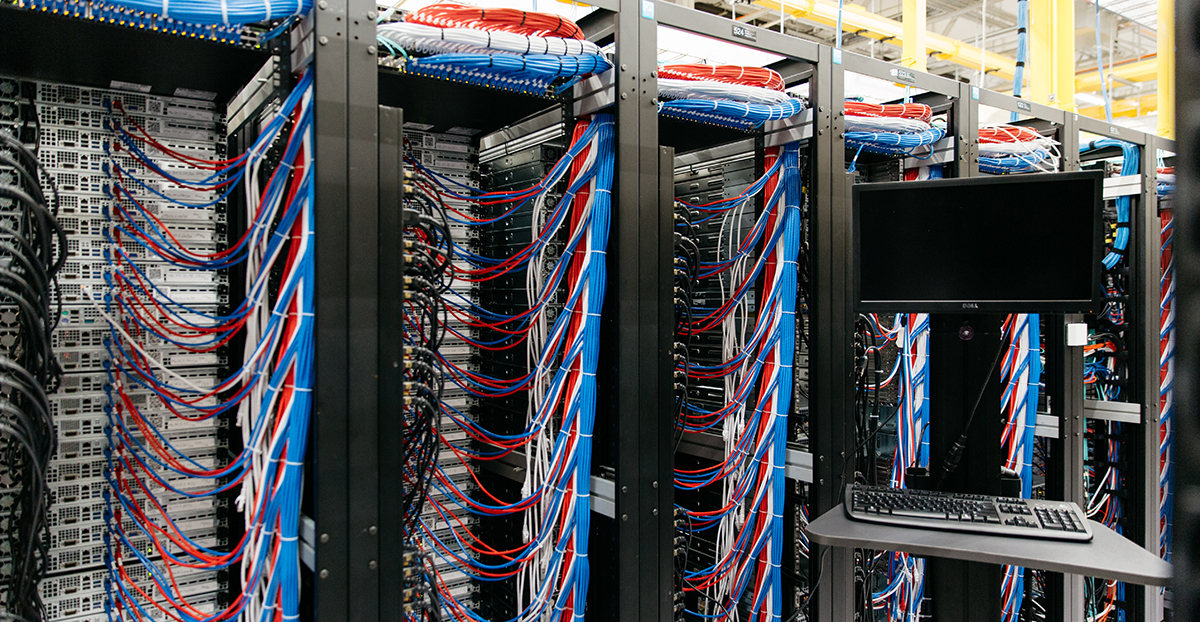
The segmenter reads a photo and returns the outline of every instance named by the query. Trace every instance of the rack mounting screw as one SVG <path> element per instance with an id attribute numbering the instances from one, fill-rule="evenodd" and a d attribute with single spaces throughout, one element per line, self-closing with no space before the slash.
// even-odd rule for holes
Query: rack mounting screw
<path id="1" fill-rule="evenodd" d="M 373 46 L 368 46 L 367 51 L 368 55 L 372 56 L 376 55 L 377 50 L 375 46 L 371 45 Z"/>
<path id="2" fill-rule="evenodd" d="M 329 570 L 327 569 L 322 569 L 319 574 L 320 579 L 324 579 L 328 578 L 329 574 Z"/>
<path id="3" fill-rule="evenodd" d="M 655 507 L 652 511 L 652 515 L 657 516 L 658 514 L 658 509 L 656 508 Z"/>
<path id="4" fill-rule="evenodd" d="M 628 487 L 626 486 L 622 486 L 622 493 L 627 493 L 628 491 Z"/>
<path id="5" fill-rule="evenodd" d="M 325 36 L 321 36 L 318 40 L 319 44 L 324 45 L 328 44 L 328 38 Z"/>
<path id="6" fill-rule="evenodd" d="M 628 521 L 628 516 L 627 514 L 623 514 L 622 517 L 622 521 Z"/>
<path id="7" fill-rule="evenodd" d="M 622 100 L 624 100 L 628 98 L 628 93 L 626 92 L 622 92 L 620 96 Z"/>
<path id="8" fill-rule="evenodd" d="M 622 72 L 623 71 L 627 71 L 627 64 L 622 63 L 620 68 Z"/>
<path id="9" fill-rule="evenodd" d="M 369 569 L 373 570 L 377 569 L 378 565 L 377 561 L 373 560 L 371 560 L 368 565 Z"/>
<path id="10" fill-rule="evenodd" d="M 366 15 L 368 19 L 372 20 L 376 19 L 378 15 L 376 11 L 372 10 L 373 11 L 368 11 Z"/>
<path id="11" fill-rule="evenodd" d="M 371 535 L 374 535 L 378 533 L 378 529 L 377 526 L 372 525 L 368 530 Z"/>
<path id="12" fill-rule="evenodd" d="M 318 4 L 318 6 L 321 10 L 325 10 L 328 8 L 328 4 L 325 0 L 321 0 Z"/>
<path id="13" fill-rule="evenodd" d="M 658 487 L 658 481 L 653 481 L 652 483 L 652 487 L 655 489 L 659 488 Z"/>
<path id="14" fill-rule="evenodd" d="M 652 71 L 650 75 L 653 78 L 657 78 L 657 73 L 656 71 Z"/>
<path id="15" fill-rule="evenodd" d="M 323 543 L 327 543 L 328 542 L 330 538 L 328 534 L 327 533 L 323 533 L 320 537 L 320 541 Z"/>

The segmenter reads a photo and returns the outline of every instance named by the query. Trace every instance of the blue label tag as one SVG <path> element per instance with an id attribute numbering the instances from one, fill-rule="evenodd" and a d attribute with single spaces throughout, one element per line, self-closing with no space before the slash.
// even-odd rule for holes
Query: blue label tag
<path id="1" fill-rule="evenodd" d="M 646 19 L 655 19 L 655 5 L 653 0 L 642 0 L 642 17 Z"/>
<path id="2" fill-rule="evenodd" d="M 980 94 L 980 88 L 978 87 L 972 87 L 972 99 L 977 100 L 979 100 Z"/>
<path id="3" fill-rule="evenodd" d="M 838 64 L 838 65 L 842 64 L 842 50 L 835 48 L 832 51 L 832 60 L 833 64 Z"/>

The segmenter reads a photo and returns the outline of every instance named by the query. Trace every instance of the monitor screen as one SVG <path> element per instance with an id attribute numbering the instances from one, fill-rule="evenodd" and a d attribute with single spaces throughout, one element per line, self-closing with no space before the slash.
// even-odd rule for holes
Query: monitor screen
<path id="1" fill-rule="evenodd" d="M 1095 312 L 1104 304 L 1100 282 L 1103 253 L 1101 172 L 1080 172 L 887 183 L 861 184 L 853 187 L 855 305 L 859 311 L 922 312 Z"/>

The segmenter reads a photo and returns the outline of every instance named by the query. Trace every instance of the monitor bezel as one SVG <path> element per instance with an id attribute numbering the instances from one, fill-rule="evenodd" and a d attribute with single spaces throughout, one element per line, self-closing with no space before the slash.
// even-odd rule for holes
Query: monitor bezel
<path id="1" fill-rule="evenodd" d="M 936 313 L 941 312 L 970 313 L 1098 313 L 1105 303 L 1101 280 L 1103 269 L 1104 246 L 1103 237 L 1103 174 L 1100 170 L 1062 173 L 1037 173 L 1020 175 L 941 179 L 922 181 L 865 183 L 852 185 L 852 250 L 853 306 L 859 312 Z M 1008 186 L 1019 184 L 1050 184 L 1088 179 L 1093 183 L 1094 193 L 1093 241 L 1092 298 L 1088 300 L 1061 299 L 1057 300 L 880 300 L 863 301 L 861 295 L 862 265 L 858 251 L 861 246 L 861 198 L 863 193 L 886 193 L 899 190 L 910 191 L 928 187 L 943 188 L 953 186 L 971 187 Z"/>

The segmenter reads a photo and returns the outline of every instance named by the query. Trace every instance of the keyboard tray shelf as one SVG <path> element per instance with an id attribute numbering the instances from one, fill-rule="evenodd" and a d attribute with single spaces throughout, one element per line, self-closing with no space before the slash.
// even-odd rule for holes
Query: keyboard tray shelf
<path id="1" fill-rule="evenodd" d="M 1013 564 L 1068 574 L 1076 574 L 1152 586 L 1167 586 L 1172 578 L 1172 566 L 1155 555 L 1097 522 L 1089 521 L 1094 538 L 1087 542 L 1076 542 L 1002 536 L 984 535 L 883 525 L 854 521 L 846 517 L 844 508 L 839 504 L 809 524 L 807 531 L 812 542 L 826 546 L 907 552 L 917 555 L 998 564 Z"/>

